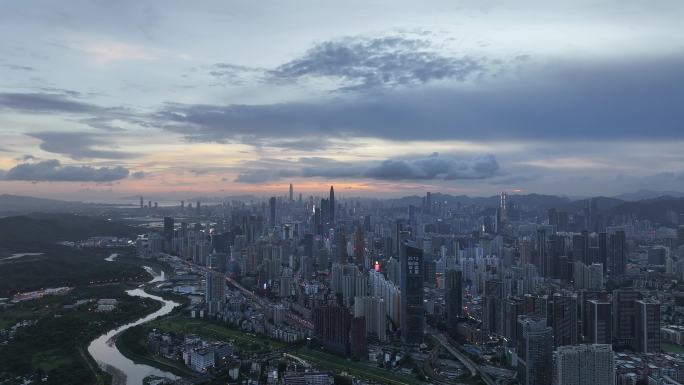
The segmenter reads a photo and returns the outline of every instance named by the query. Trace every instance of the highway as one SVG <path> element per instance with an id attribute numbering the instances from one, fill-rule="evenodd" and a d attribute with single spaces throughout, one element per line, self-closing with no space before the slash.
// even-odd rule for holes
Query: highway
<path id="1" fill-rule="evenodd" d="M 480 367 L 464 354 L 453 346 L 448 340 L 445 335 L 433 329 L 428 329 L 429 334 L 433 336 L 444 348 L 466 366 L 466 367 L 470 372 L 472 377 L 473 377 L 480 373 L 480 376 L 487 385 L 497 385 L 496 381 L 493 380 L 489 374 L 481 370 Z"/>
<path id="2" fill-rule="evenodd" d="M 431 328 L 425 331 L 435 338 L 445 349 L 462 363 L 468 370 L 473 378 L 479 374 L 487 385 L 497 385 L 497 382 L 491 378 L 489 374 L 481 370 L 479 366 L 450 343 L 445 335 Z M 270 300 L 259 296 L 253 292 L 245 288 L 234 279 L 230 277 L 226 277 L 226 282 L 230 285 L 238 290 L 249 299 L 260 307 L 265 308 L 273 305 Z M 314 325 L 311 322 L 296 315 L 288 310 L 285 317 L 291 322 L 299 325 L 307 329 L 312 330 Z M 204 266 L 197 265 L 188 261 L 178 258 L 187 265 L 205 272 L 217 272 Z"/>
<path id="3" fill-rule="evenodd" d="M 234 279 L 230 277 L 226 277 L 226 282 L 240 291 L 244 295 L 251 300 L 257 305 L 262 308 L 266 308 L 273 305 L 271 301 L 265 298 L 259 296 L 253 292 L 245 288 Z M 286 318 L 292 324 L 298 325 L 309 330 L 313 330 L 313 324 L 307 320 L 294 314 L 288 309 L 285 314 Z M 216 273 L 216 271 L 204 266 L 198 265 L 186 260 L 176 257 L 177 259 L 183 263 L 191 267 L 202 271 L 206 273 Z"/>
<path id="4" fill-rule="evenodd" d="M 244 295 L 260 304 L 263 308 L 271 305 L 272 303 L 268 300 L 264 298 L 260 297 L 253 292 L 245 288 L 232 278 L 226 276 L 226 281 L 233 286 L 243 293 Z M 294 314 L 289 310 L 286 312 L 286 316 L 290 321 L 308 329 L 313 330 L 313 324 L 309 321 L 298 316 Z"/>

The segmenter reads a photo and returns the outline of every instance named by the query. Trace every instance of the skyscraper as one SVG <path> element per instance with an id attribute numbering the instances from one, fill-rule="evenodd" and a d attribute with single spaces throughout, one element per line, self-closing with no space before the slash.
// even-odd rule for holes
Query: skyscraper
<path id="1" fill-rule="evenodd" d="M 432 209 L 432 201 L 431 192 L 427 192 L 426 194 L 425 201 L 425 206 L 424 208 L 426 213 L 431 213 Z"/>
<path id="2" fill-rule="evenodd" d="M 222 305 L 225 298 L 225 279 L 222 273 L 208 272 L 206 274 L 205 300 L 207 305 L 208 314 L 214 314 L 221 311 Z"/>
<path id="3" fill-rule="evenodd" d="M 485 282 L 485 286 L 482 309 L 482 337 L 484 338 L 491 334 L 503 334 L 503 309 L 502 305 L 503 293 L 503 285 L 501 280 L 491 279 Z"/>
<path id="4" fill-rule="evenodd" d="M 583 230 L 581 234 L 582 234 L 582 244 L 581 246 L 583 250 L 582 253 L 583 257 L 583 261 L 585 265 L 589 265 L 595 261 L 591 260 L 589 249 L 589 245 L 590 241 L 589 233 L 587 230 Z"/>
<path id="5" fill-rule="evenodd" d="M 542 318 L 525 316 L 519 316 L 518 319 L 517 345 L 516 345 L 518 360 L 518 378 L 522 385 L 548 385 L 552 383 L 553 363 L 553 332 L 552 328 L 546 325 L 546 319 Z"/>
<path id="6" fill-rule="evenodd" d="M 361 316 L 359 317 L 355 317 L 351 319 L 350 334 L 350 354 L 352 358 L 360 359 L 367 358 L 368 354 L 367 348 L 366 329 L 366 323 L 365 316 Z"/>
<path id="7" fill-rule="evenodd" d="M 174 226 L 174 218 L 172 217 L 164 217 L 163 220 L 163 231 L 165 239 L 169 241 L 173 238 Z"/>
<path id="8" fill-rule="evenodd" d="M 615 366 L 614 357 L 611 345 L 607 344 L 597 344 L 595 345 L 585 345 L 565 346 L 559 347 L 555 354 L 554 380 L 556 385 L 613 385 L 615 380 Z"/>
<path id="9" fill-rule="evenodd" d="M 574 234 L 572 237 L 572 257 L 573 261 L 582 261 L 586 266 L 586 258 L 584 245 L 585 243 L 585 238 L 583 233 L 579 234 Z"/>
<path id="10" fill-rule="evenodd" d="M 550 268 L 547 254 L 546 233 L 545 229 L 539 229 L 537 232 L 537 264 L 536 264 L 539 269 L 540 275 L 545 277 L 549 277 Z"/>
<path id="11" fill-rule="evenodd" d="M 164 251 L 171 252 L 172 244 L 174 233 L 174 217 L 163 217 L 163 221 Z"/>
<path id="12" fill-rule="evenodd" d="M 363 227 L 360 225 L 358 225 L 355 232 L 354 237 L 354 261 L 357 265 L 362 266 L 364 265 L 365 257 L 365 243 Z"/>
<path id="13" fill-rule="evenodd" d="M 520 298 L 508 298 L 503 301 L 503 335 L 510 341 L 517 341 L 517 337 L 518 325 L 517 327 L 518 316 L 525 314 L 525 301 Z"/>
<path id="14" fill-rule="evenodd" d="M 626 239 L 624 230 L 618 230 L 610 236 L 611 256 L 611 276 L 616 277 L 622 276 L 625 272 L 626 268 Z"/>
<path id="15" fill-rule="evenodd" d="M 612 299 L 613 303 L 613 327 L 614 345 L 619 347 L 628 348 L 633 348 L 635 345 L 635 341 L 637 330 L 637 301 L 641 299 L 641 293 L 637 291 L 617 289 L 613 291 Z"/>
<path id="16" fill-rule="evenodd" d="M 550 208 L 547 210 L 548 224 L 551 226 L 557 226 L 558 224 L 558 214 L 556 209 L 554 208 Z"/>
<path id="17" fill-rule="evenodd" d="M 419 344 L 423 342 L 424 317 L 423 298 L 423 254 L 422 250 L 409 244 L 408 240 L 401 243 L 401 315 L 400 317 L 402 342 L 409 344 Z"/>
<path id="18" fill-rule="evenodd" d="M 608 254 L 607 235 L 604 231 L 598 234 L 598 262 L 603 264 L 604 274 L 607 273 L 608 267 Z"/>
<path id="19" fill-rule="evenodd" d="M 333 186 L 330 187 L 329 200 L 329 217 L 330 223 L 334 223 L 335 221 L 335 214 L 336 209 L 335 205 L 336 205 L 335 201 L 334 190 Z"/>
<path id="20" fill-rule="evenodd" d="M 339 230 L 335 232 L 335 243 L 337 252 L 338 262 L 342 265 L 348 264 L 347 243 L 347 238 L 344 232 Z"/>
<path id="21" fill-rule="evenodd" d="M 329 212 L 330 208 L 329 200 L 324 198 L 322 198 L 320 203 L 321 221 L 322 225 L 330 222 L 330 216 Z"/>
<path id="22" fill-rule="evenodd" d="M 554 346 L 573 345 L 578 343 L 578 332 L 577 301 L 577 297 L 568 295 L 562 295 L 558 293 L 553 295 L 553 299 L 551 324 L 554 332 Z"/>
<path id="23" fill-rule="evenodd" d="M 447 327 L 450 332 L 455 332 L 457 328 L 457 324 L 458 318 L 462 316 L 462 300 L 463 296 L 462 285 L 462 270 L 450 269 L 445 272 L 445 289 L 444 298 L 445 302 Z"/>
<path id="24" fill-rule="evenodd" d="M 290 183 L 289 188 L 289 201 L 291 204 L 294 200 L 294 196 L 293 187 L 292 183 Z"/>
<path id="25" fill-rule="evenodd" d="M 385 303 L 383 298 L 379 296 L 357 296 L 354 300 L 354 317 L 365 317 L 366 327 L 366 333 L 376 335 L 381 342 L 387 341 L 386 328 L 386 318 Z"/>
<path id="26" fill-rule="evenodd" d="M 276 225 L 276 197 L 271 197 L 269 200 L 269 210 L 270 214 L 269 219 L 269 225 L 272 227 Z"/>
<path id="27" fill-rule="evenodd" d="M 611 302 L 599 300 L 589 300 L 587 303 L 587 311 L 585 315 L 586 334 L 583 342 L 594 344 L 612 344 L 613 333 L 612 332 L 612 306 Z"/>
<path id="28" fill-rule="evenodd" d="M 350 336 L 352 317 L 346 308 L 335 306 L 324 306 L 313 309 L 312 316 L 314 327 L 314 336 L 330 350 L 337 354 L 348 356 L 350 348 Z"/>
<path id="29" fill-rule="evenodd" d="M 638 300 L 636 303 L 637 314 L 636 319 L 637 319 L 636 351 L 647 353 L 660 352 L 661 348 L 661 325 L 660 302 L 653 300 Z"/>

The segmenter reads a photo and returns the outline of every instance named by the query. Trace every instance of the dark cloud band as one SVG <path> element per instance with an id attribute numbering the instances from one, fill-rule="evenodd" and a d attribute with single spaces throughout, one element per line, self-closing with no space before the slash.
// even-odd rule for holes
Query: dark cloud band
<path id="1" fill-rule="evenodd" d="M 328 160 L 323 161 L 321 165 L 315 166 L 310 165 L 311 161 L 306 159 L 288 165 L 290 168 L 254 168 L 248 171 L 243 171 L 234 181 L 241 183 L 261 183 L 294 177 L 336 179 L 349 179 L 362 178 L 399 181 L 404 180 L 461 180 L 488 179 L 499 175 L 500 171 L 498 163 L 492 154 L 465 160 L 440 156 L 436 152 L 425 158 L 406 160 L 390 159 L 374 164 L 363 164 L 339 162 L 335 162 Z"/>
<path id="2" fill-rule="evenodd" d="M 684 83 L 684 56 L 650 61 L 587 63 L 560 63 L 537 66 L 518 76 L 469 86 L 427 86 L 379 93 L 361 93 L 315 101 L 257 105 L 167 105 L 155 117 L 164 129 L 182 134 L 190 139 L 200 141 L 238 141 L 246 135 L 264 140 L 298 137 L 369 137 L 393 140 L 609 140 L 667 140 L 684 138 L 684 91 L 679 85 Z"/>
<path id="3" fill-rule="evenodd" d="M 65 155 L 75 160 L 84 159 L 100 158 L 107 159 L 121 159 L 136 156 L 137 154 L 128 152 L 97 149 L 93 147 L 112 147 L 111 139 L 106 135 L 83 132 L 40 132 L 27 135 L 42 141 L 40 148 L 45 151 Z"/>
<path id="4" fill-rule="evenodd" d="M 20 164 L 7 171 L 4 177 L 5 180 L 24 181 L 53 181 L 76 182 L 110 182 L 120 180 L 128 177 L 129 172 L 126 168 L 120 167 L 103 167 L 99 168 L 88 166 L 64 166 L 57 160 L 47 160 L 36 163 L 28 163 Z"/>

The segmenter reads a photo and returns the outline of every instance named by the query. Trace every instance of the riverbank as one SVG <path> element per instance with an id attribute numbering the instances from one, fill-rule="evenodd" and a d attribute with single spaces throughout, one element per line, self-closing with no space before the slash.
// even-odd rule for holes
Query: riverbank
<path id="1" fill-rule="evenodd" d="M 148 329 L 141 325 L 127 330 L 117 337 L 116 342 L 117 349 L 126 357 L 139 364 L 143 364 L 153 366 L 162 370 L 168 371 L 178 376 L 187 378 L 197 376 L 197 373 L 191 370 L 181 362 L 172 360 L 162 357 L 150 355 L 144 343 L 145 339 L 145 334 Z"/>
<path id="2" fill-rule="evenodd" d="M 112 383 L 112 378 L 100 369 L 85 351 L 91 340 L 105 331 L 125 324 L 142 314 L 150 313 L 159 309 L 160 305 L 154 301 L 130 297 L 124 291 L 131 288 L 121 284 L 115 285 L 77 288 L 64 296 L 54 296 L 21 303 L 0 311 L 0 325 L 12 325 L 22 321 L 36 321 L 30 326 L 19 328 L 14 336 L 0 351 L 0 382 L 11 379 L 20 378 L 32 379 L 43 384 L 70 384 L 83 383 L 105 385 Z M 117 307 L 110 312 L 97 312 L 95 308 L 96 300 L 102 298 L 116 299 Z"/>
<path id="3" fill-rule="evenodd" d="M 205 339 L 219 341 L 231 341 L 242 356 L 249 357 L 262 357 L 274 353 L 287 351 L 287 353 L 305 360 L 313 364 L 318 368 L 336 373 L 349 373 L 359 377 L 382 383 L 397 385 L 424 385 L 425 383 L 412 376 L 400 375 L 389 370 L 377 367 L 367 363 L 352 361 L 320 350 L 312 347 L 296 346 L 264 336 L 246 332 L 226 324 L 213 320 L 189 318 L 185 315 L 176 315 L 169 317 L 160 318 L 141 327 L 136 336 L 129 336 L 128 347 L 138 348 L 137 354 L 144 356 L 151 362 L 156 360 L 147 350 L 144 344 L 148 330 L 154 329 L 182 336 L 192 334 Z"/>
<path id="4" fill-rule="evenodd" d="M 100 367 L 115 377 L 116 381 L 122 381 L 120 373 L 124 373 L 126 377 L 124 383 L 131 385 L 141 384 L 144 378 L 151 375 L 174 379 L 178 377 L 172 373 L 161 370 L 153 366 L 138 364 L 126 357 L 118 349 L 115 342 L 118 337 L 127 330 L 134 327 L 151 321 L 159 317 L 164 316 L 172 312 L 179 304 L 147 293 L 140 287 L 133 290 L 129 290 L 125 293 L 133 298 L 138 297 L 138 300 L 144 301 L 151 300 L 161 304 L 161 308 L 151 313 L 145 313 L 145 316 L 135 321 L 112 330 L 100 336 L 92 341 L 88 347 L 88 352 L 98 363 Z M 163 276 L 157 276 L 148 283 L 153 283 L 163 280 Z"/>

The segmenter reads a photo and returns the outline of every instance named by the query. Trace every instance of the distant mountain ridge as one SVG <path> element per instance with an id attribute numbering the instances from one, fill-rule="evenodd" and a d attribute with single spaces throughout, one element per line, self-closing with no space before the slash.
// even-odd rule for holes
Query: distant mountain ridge
<path id="1" fill-rule="evenodd" d="M 554 207 L 559 208 L 566 206 L 572 202 L 569 198 L 551 195 L 533 194 L 508 194 L 508 201 L 527 209 L 546 209 Z M 433 202 L 438 202 L 442 201 L 451 204 L 458 202 L 464 205 L 476 205 L 486 207 L 498 207 L 500 204 L 500 195 L 496 195 L 488 197 L 470 197 L 466 195 L 453 195 L 436 192 L 431 194 L 431 198 Z M 405 197 L 387 200 L 400 205 L 406 205 L 410 204 L 420 206 L 422 203 L 424 196 L 413 195 Z"/>
<path id="2" fill-rule="evenodd" d="M 625 215 L 648 220 L 655 223 L 669 226 L 683 224 L 679 220 L 679 216 L 684 213 L 684 197 L 661 196 L 653 199 L 647 199 L 631 202 L 624 202 L 608 210 L 607 211 L 607 217 L 613 217 L 619 215 Z"/>
<path id="3" fill-rule="evenodd" d="M 655 223 L 673 225 L 679 224 L 678 215 L 684 213 L 684 192 L 641 190 L 634 193 L 624 194 L 614 197 L 600 197 L 576 199 L 554 195 L 534 194 L 508 194 L 508 201 L 523 209 L 543 211 L 553 208 L 570 212 L 577 212 L 590 207 L 594 199 L 599 212 L 609 219 L 618 216 L 631 215 L 643 219 L 647 219 Z M 53 213 L 75 212 L 99 213 L 99 208 L 107 206 L 80 202 L 49 199 L 3 194 L 0 198 L 0 216 L 23 214 L 36 212 Z M 500 195 L 485 197 L 472 197 L 465 195 L 453 195 L 436 192 L 431 194 L 433 202 L 446 202 L 450 205 L 457 203 L 464 205 L 476 205 L 488 209 L 500 206 Z M 394 198 L 383 200 L 392 205 L 399 206 L 405 206 L 412 205 L 420 207 L 425 196 L 413 195 L 399 198 Z M 260 199 L 250 195 L 241 196 L 247 198 Z M 236 196 L 225 199 L 240 199 Z"/>
<path id="4" fill-rule="evenodd" d="M 2 194 L 0 197 L 0 214 L 9 215 L 13 213 L 44 212 L 62 212 L 77 209 L 81 209 L 88 206 L 88 205 L 82 202 L 39 198 L 7 194 Z"/>
<path id="5" fill-rule="evenodd" d="M 104 218 L 66 214 L 37 213 L 33 214 L 0 218 L 0 252 L 19 252 L 36 251 L 46 245 L 52 245 L 61 241 L 74 241 L 83 240 L 95 236 L 105 236 L 134 237 L 138 234 L 139 230 L 133 227 L 117 222 L 108 220 Z"/>
<path id="6" fill-rule="evenodd" d="M 630 193 L 625 193 L 612 197 L 614 198 L 626 201 L 637 201 L 641 200 L 652 199 L 667 196 L 676 198 L 680 198 L 684 197 L 684 192 L 670 191 L 663 191 L 649 190 L 643 189 L 636 192 Z"/>

